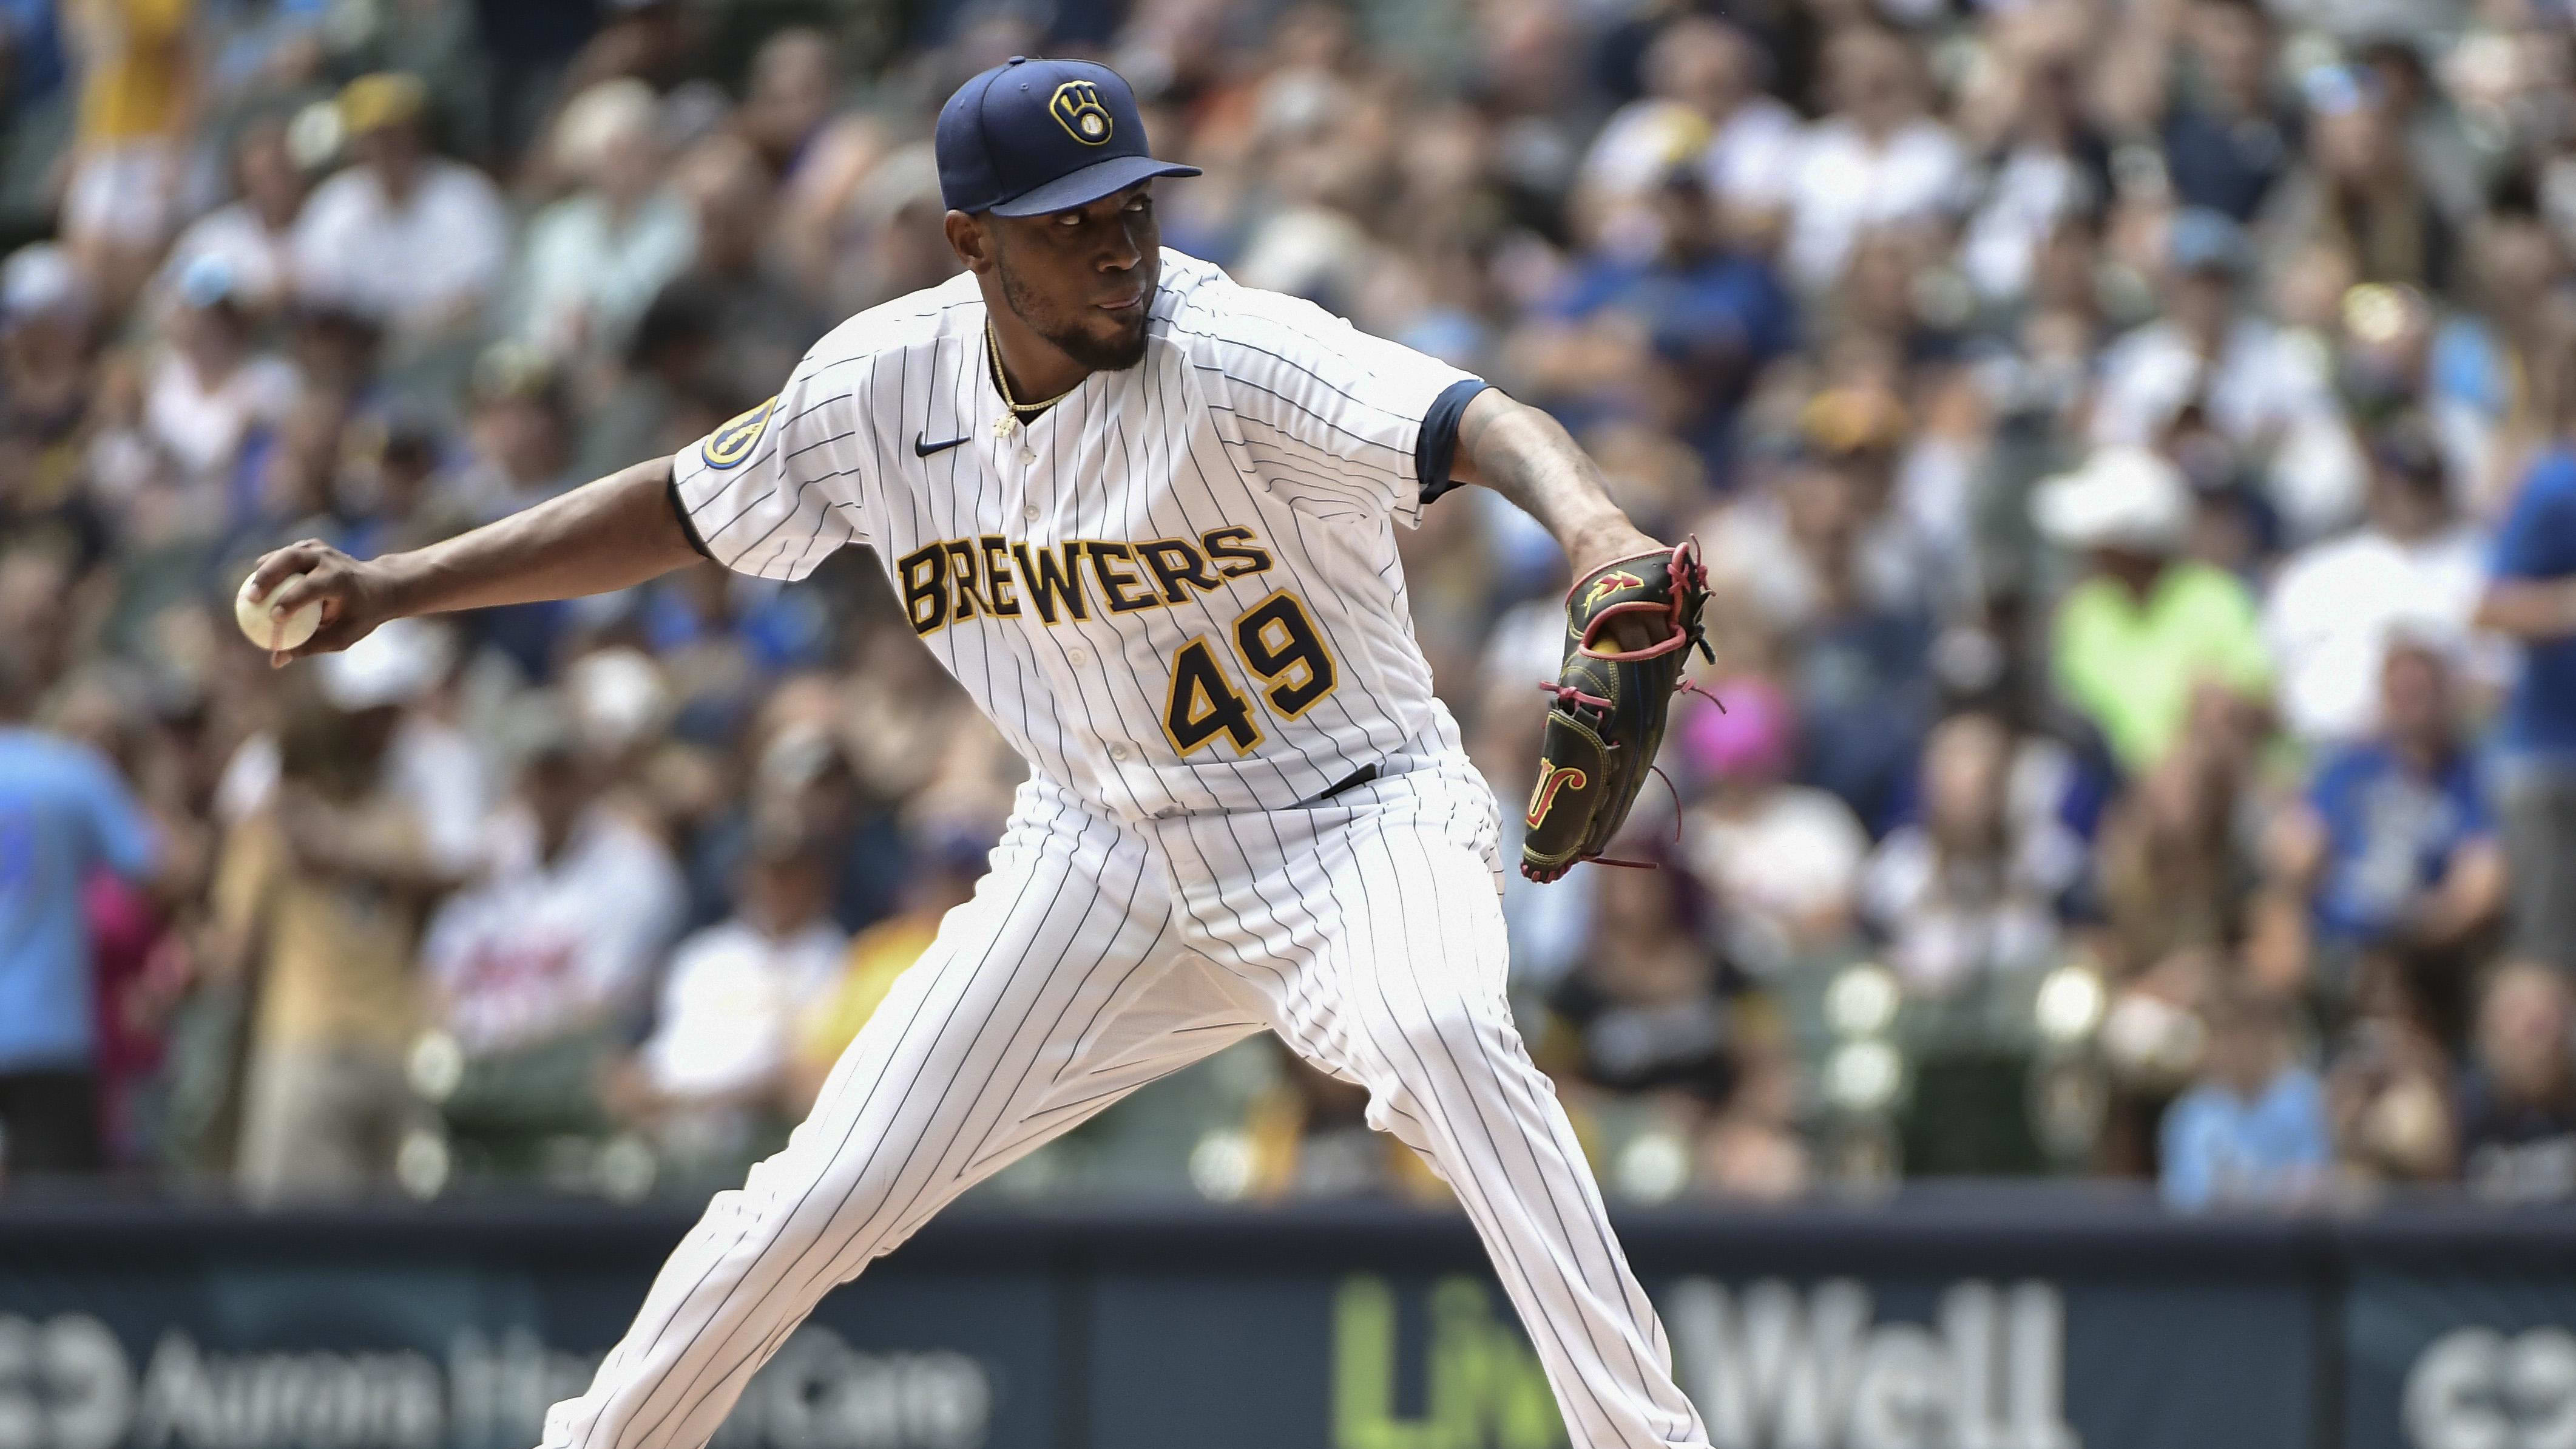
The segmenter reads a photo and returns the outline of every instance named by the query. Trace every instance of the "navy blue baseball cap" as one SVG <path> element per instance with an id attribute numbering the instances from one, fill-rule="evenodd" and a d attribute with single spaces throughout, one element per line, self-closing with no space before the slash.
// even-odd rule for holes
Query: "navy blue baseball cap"
<path id="1" fill-rule="evenodd" d="M 944 104 L 937 123 L 935 149 L 944 206 L 952 210 L 1027 217 L 1079 207 L 1151 177 L 1199 175 L 1199 169 L 1153 158 L 1131 88 L 1114 70 L 1092 62 L 1015 57 L 970 79 Z"/>

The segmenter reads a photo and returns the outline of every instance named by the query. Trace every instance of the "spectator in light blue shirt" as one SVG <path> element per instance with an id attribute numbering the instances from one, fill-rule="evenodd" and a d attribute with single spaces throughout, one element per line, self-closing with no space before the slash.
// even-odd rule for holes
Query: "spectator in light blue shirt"
<path id="1" fill-rule="evenodd" d="M 2323 1089 L 2317 1075 L 2292 1060 L 2286 1007 L 2275 1001 L 2224 994 L 2204 1012 L 2209 1039 L 2200 1081 L 2169 1106 L 2161 1126 L 2161 1190 L 2169 1206 L 2190 1210 L 2227 1206 L 2290 1206 L 2314 1198 L 2324 1185 L 2333 1154 Z"/>
<path id="2" fill-rule="evenodd" d="M 12 663 L 0 657 L 0 1166 L 8 1175 L 92 1171 L 100 1164 L 91 945 L 82 906 L 82 883 L 101 864 L 131 879 L 147 874 L 154 862 L 157 841 L 145 817 L 108 763 L 87 749 L 25 725 L 26 684 Z"/>

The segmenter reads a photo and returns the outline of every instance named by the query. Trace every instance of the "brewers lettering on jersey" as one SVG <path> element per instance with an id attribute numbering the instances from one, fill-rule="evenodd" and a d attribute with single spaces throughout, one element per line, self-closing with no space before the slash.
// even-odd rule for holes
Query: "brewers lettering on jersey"
<path id="1" fill-rule="evenodd" d="M 1465 755 L 1414 636 L 1395 533 L 1456 481 L 1489 485 L 1534 514 L 1567 548 L 1577 572 L 1670 552 L 1628 525 L 1561 427 L 1463 372 L 1159 245 L 1150 183 L 1190 171 L 1151 157 L 1132 95 L 1115 73 L 1092 63 L 1016 60 L 972 79 L 944 107 L 936 140 L 957 278 L 850 317 L 812 348 L 775 396 L 685 449 L 430 549 L 363 563 L 309 542 L 264 558 L 252 586 L 280 608 L 323 597 L 327 623 L 302 653 L 342 647 L 387 617 L 621 587 L 691 561 L 692 548 L 742 573 L 793 580 L 854 543 L 874 550 L 910 626 L 1032 767 L 983 879 L 856 1037 L 787 1147 L 715 1200 L 669 1261 L 585 1393 L 552 1409 L 544 1444 L 587 1449 L 694 1449 L 707 1443 L 751 1376 L 814 1306 L 975 1183 L 1153 1080 L 1263 1030 L 1369 1096 L 1368 1121 L 1423 1155 L 1458 1194 L 1545 1367 L 1575 1445 L 1707 1446 L 1699 1415 L 1673 1384 L 1665 1332 L 1617 1246 L 1573 1130 L 1508 1014 L 1495 798 Z"/>

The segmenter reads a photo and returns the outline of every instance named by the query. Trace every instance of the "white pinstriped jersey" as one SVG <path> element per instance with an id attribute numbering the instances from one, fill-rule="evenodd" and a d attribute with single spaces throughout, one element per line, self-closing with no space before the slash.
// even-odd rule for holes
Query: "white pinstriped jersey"
<path id="1" fill-rule="evenodd" d="M 1036 771 L 1118 818 L 1284 807 L 1315 796 L 1412 740 L 1457 741 L 1414 635 L 1392 523 L 1418 521 L 1422 498 L 1416 453 L 1425 418 L 1466 373 L 1365 333 L 1305 301 L 1239 286 L 1213 265 L 1165 249 L 1140 366 L 1092 375 L 1032 423 L 1017 424 L 990 379 L 984 303 L 970 274 L 855 315 L 814 345 L 776 398 L 677 455 L 675 495 L 703 549 L 737 571 L 798 578 L 844 543 L 873 545 L 916 631 Z"/>

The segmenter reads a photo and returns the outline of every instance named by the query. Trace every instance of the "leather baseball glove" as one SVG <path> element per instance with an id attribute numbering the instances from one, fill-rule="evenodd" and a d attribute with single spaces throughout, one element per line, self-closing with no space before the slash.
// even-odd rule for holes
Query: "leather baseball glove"
<path id="1" fill-rule="evenodd" d="M 1597 859 L 1623 823 L 1659 750 L 1672 694 L 1685 687 L 1682 676 L 1692 646 L 1710 656 L 1699 616 L 1709 596 L 1698 545 L 1689 539 L 1671 551 L 1613 562 L 1577 581 L 1568 593 L 1568 635 L 1559 678 L 1540 687 L 1555 697 L 1547 716 L 1536 783 L 1527 807 L 1522 873 L 1533 881 L 1553 881 L 1582 861 Z M 1622 652 L 1603 638 L 1612 620 L 1645 616 L 1662 625 L 1657 642 Z"/>

